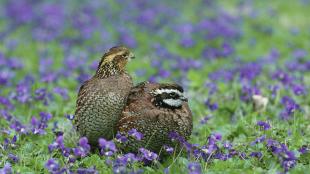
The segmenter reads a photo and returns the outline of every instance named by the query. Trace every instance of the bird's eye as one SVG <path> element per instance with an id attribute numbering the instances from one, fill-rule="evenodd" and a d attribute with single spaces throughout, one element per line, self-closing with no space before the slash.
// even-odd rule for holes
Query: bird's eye
<path id="1" fill-rule="evenodd" d="M 177 97 L 177 94 L 175 93 L 170 93 L 170 97 Z"/>

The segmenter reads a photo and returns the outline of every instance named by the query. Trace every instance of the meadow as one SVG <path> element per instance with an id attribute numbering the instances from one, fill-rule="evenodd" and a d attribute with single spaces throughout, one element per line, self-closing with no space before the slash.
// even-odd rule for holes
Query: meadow
<path id="1" fill-rule="evenodd" d="M 310 0 L 253 1 L 248 0 L 213 1 L 209 0 L 176 1 L 154 0 L 149 1 L 109 0 L 76 1 L 44 0 L 0 0 L 0 174 L 15 173 L 140 173 L 188 173 L 192 174 L 209 173 L 308 173 L 310 169 L 310 99 L 309 95 L 310 81 L 310 38 Z M 74 114 L 78 89 L 82 83 L 93 75 L 104 52 L 114 45 L 126 45 L 136 54 L 136 59 L 130 62 L 127 69 L 136 83 L 144 81 L 159 82 L 174 82 L 183 86 L 189 98 L 189 104 L 192 111 L 194 128 L 190 140 L 181 142 L 184 146 L 182 153 L 173 153 L 167 159 L 159 159 L 157 155 L 147 150 L 138 154 L 124 154 L 113 145 L 116 140 L 104 142 L 100 153 L 91 153 L 86 140 L 82 138 L 70 147 L 65 145 L 63 136 L 56 136 L 72 128 L 71 121 Z M 143 165 L 146 160 L 150 165 Z"/>

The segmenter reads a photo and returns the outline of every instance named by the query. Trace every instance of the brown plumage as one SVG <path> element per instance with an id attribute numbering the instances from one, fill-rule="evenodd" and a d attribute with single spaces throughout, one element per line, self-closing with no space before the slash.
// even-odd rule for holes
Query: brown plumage
<path id="1" fill-rule="evenodd" d="M 88 138 L 90 144 L 96 146 L 98 143 L 98 138 L 112 139 L 115 134 L 115 126 L 119 119 L 127 99 L 130 90 L 133 85 L 131 77 L 126 73 L 125 68 L 128 61 L 133 58 L 133 54 L 125 47 L 120 46 L 111 48 L 108 52 L 103 55 L 95 75 L 90 79 L 84 82 L 79 91 L 78 96 L 75 117 L 73 122 L 79 134 Z"/>
<path id="2" fill-rule="evenodd" d="M 158 153 L 161 149 L 163 145 L 174 146 L 175 145 L 168 136 L 170 132 L 176 132 L 187 139 L 190 137 L 193 125 L 192 120 L 192 115 L 186 99 L 184 96 L 182 87 L 176 84 L 157 84 L 145 82 L 133 87 L 128 97 L 127 104 L 123 112 L 120 120 L 117 126 L 118 131 L 123 134 L 127 134 L 129 130 L 134 129 L 143 134 L 144 136 L 141 141 L 130 138 L 128 143 L 122 148 L 128 151 L 137 152 L 138 148 L 143 147 Z"/>

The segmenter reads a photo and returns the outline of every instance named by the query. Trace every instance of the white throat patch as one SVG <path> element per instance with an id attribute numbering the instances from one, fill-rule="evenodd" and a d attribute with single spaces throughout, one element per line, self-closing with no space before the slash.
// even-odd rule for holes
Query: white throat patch
<path id="1" fill-rule="evenodd" d="M 179 99 L 164 99 L 163 102 L 170 106 L 176 107 L 180 107 L 181 106 L 183 101 Z"/>

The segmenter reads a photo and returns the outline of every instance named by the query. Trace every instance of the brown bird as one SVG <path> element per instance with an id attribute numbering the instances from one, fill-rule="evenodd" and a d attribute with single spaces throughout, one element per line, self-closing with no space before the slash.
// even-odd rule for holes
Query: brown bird
<path id="1" fill-rule="evenodd" d="M 97 147 L 99 138 L 112 139 L 116 133 L 114 129 L 120 117 L 127 100 L 128 95 L 133 84 L 130 76 L 126 73 L 125 67 L 128 61 L 135 57 L 133 55 L 126 47 L 119 46 L 112 48 L 106 53 L 102 57 L 95 75 L 90 79 L 84 82 L 79 91 L 76 106 L 75 118 L 73 122 L 79 134 L 88 138 L 90 144 Z"/>
<path id="2" fill-rule="evenodd" d="M 175 132 L 187 139 L 190 137 L 193 125 L 192 120 L 192 114 L 187 102 L 187 98 L 184 96 L 182 87 L 176 84 L 160 84 L 144 82 L 132 88 L 128 97 L 127 104 L 123 112 L 120 120 L 117 126 L 117 130 L 122 134 L 127 134 L 129 130 L 135 129 L 143 134 L 143 138 L 139 141 L 129 137 L 129 143 L 126 143 L 122 148 L 126 151 L 136 152 L 141 147 L 143 147 L 158 153 L 164 145 L 174 147 L 175 145 L 169 137 L 169 132 Z"/>

